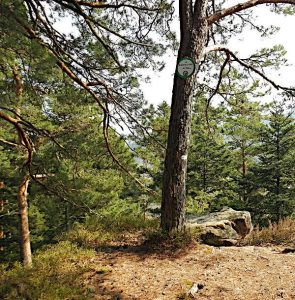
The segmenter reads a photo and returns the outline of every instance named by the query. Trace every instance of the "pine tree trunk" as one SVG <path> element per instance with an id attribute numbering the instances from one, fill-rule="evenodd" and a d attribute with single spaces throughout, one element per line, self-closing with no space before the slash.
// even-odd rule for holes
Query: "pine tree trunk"
<path id="1" fill-rule="evenodd" d="M 30 266 L 32 263 L 32 259 L 30 241 L 29 221 L 28 218 L 28 211 L 27 192 L 30 178 L 29 175 L 25 175 L 19 187 L 18 192 L 18 204 L 20 224 L 20 243 L 21 253 L 22 259 L 24 266 Z"/>
<path id="2" fill-rule="evenodd" d="M 161 212 L 161 227 L 163 231 L 170 232 L 174 230 L 179 231 L 183 229 L 185 220 L 186 182 L 188 149 L 191 130 L 192 106 L 193 93 L 196 79 L 196 74 L 186 79 L 179 78 L 175 73 L 172 100 L 171 113 L 169 125 L 168 139 L 163 179 L 162 201 Z M 192 1 L 184 1 L 179 1 L 180 11 L 181 37 L 180 48 L 178 54 L 178 60 L 185 57 L 193 58 L 198 65 L 203 53 L 207 38 L 207 22 L 205 19 L 207 2 L 203 0 L 196 1 L 193 9 L 192 5 Z"/>
<path id="3" fill-rule="evenodd" d="M 20 246 L 22 261 L 25 266 L 32 266 L 32 258 L 30 240 L 30 236 L 28 214 L 28 210 L 27 193 L 30 177 L 27 173 L 23 178 L 19 186 L 18 191 L 18 201 L 19 217 L 20 221 L 19 225 L 20 237 Z M 23 94 L 23 83 L 18 70 L 16 66 L 12 66 L 12 70 L 15 83 L 15 91 L 17 99 L 17 105 L 15 109 L 19 117 L 21 113 L 21 109 Z M 25 145 L 24 140 L 21 134 L 19 134 L 18 139 L 18 145 Z"/>

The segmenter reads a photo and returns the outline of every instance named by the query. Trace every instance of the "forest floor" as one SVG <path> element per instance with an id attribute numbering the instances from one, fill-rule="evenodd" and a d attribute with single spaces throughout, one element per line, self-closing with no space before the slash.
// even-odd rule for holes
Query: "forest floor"
<path id="1" fill-rule="evenodd" d="M 95 299 L 154 300 L 192 299 L 229 300 L 262 300 L 295 299 L 295 253 L 282 254 L 282 248 L 249 246 L 239 247 L 213 247 L 195 244 L 181 251 L 162 253 L 159 248 L 155 251 L 148 250 L 139 245 L 127 245 L 99 252 L 90 264 L 96 267 L 87 274 L 85 283 L 92 292 Z M 186 293 L 194 283 L 201 287 L 194 298 L 187 297 Z"/>

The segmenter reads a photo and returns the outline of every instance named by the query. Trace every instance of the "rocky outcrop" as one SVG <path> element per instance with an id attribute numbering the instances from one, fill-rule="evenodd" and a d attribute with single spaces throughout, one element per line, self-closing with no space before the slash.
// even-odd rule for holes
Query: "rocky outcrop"
<path id="1" fill-rule="evenodd" d="M 244 211 L 236 211 L 230 208 L 223 208 L 220 212 L 210 213 L 210 214 L 198 217 L 194 216 L 188 216 L 186 225 L 190 228 L 199 228 L 201 232 L 200 236 L 203 242 L 210 245 L 217 246 L 231 246 L 237 244 L 238 241 L 243 238 L 249 233 L 250 233 L 253 227 L 252 225 L 250 212 Z"/>
<path id="2" fill-rule="evenodd" d="M 231 208 L 225 207 L 220 212 L 216 212 L 201 216 L 191 215 L 186 215 L 186 228 L 198 228 L 201 232 L 200 236 L 203 242 L 209 245 L 216 246 L 232 246 L 237 244 L 239 240 L 243 238 L 252 231 L 253 225 L 252 227 L 251 217 L 250 213 L 246 211 L 236 211 Z M 160 218 L 160 206 L 157 204 L 150 204 L 145 215 L 150 218 Z"/>

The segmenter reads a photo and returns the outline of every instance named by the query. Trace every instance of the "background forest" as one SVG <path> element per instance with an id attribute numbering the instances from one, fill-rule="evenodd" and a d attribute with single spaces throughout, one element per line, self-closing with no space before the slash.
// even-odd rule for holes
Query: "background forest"
<path id="1" fill-rule="evenodd" d="M 32 171 L 37 175 L 34 180 L 30 180 L 28 190 L 29 216 L 32 246 L 34 250 L 45 244 L 54 242 L 56 237 L 72 228 L 76 224 L 106 223 L 118 226 L 129 222 L 135 226 L 140 226 L 145 216 L 145 211 L 150 204 L 160 203 L 161 180 L 169 114 L 169 105 L 165 102 L 156 107 L 152 105 L 140 110 L 140 116 L 149 133 L 147 137 L 135 130 L 132 136 L 110 132 L 110 142 L 116 155 L 126 167 L 149 188 L 148 192 L 141 189 L 127 174 L 123 172 L 108 154 L 101 132 L 101 118 L 97 109 L 87 97 L 62 77 L 57 83 L 51 76 L 53 71 L 49 59 L 45 57 L 41 62 L 34 60 L 30 62 L 30 74 L 14 59 L 10 64 L 3 62 L 1 71 L 2 81 L 2 105 L 8 107 L 16 107 L 26 127 L 26 133 L 35 144 Z M 294 216 L 295 210 L 294 196 L 295 164 L 295 131 L 293 110 L 285 104 L 283 98 L 264 106 L 256 99 L 231 97 L 229 101 L 220 103 L 216 106 L 210 106 L 206 114 L 206 101 L 199 96 L 195 106 L 188 172 L 188 191 L 187 212 L 195 214 L 218 210 L 225 206 L 250 211 L 256 224 L 265 225 L 289 216 Z M 0 170 L 1 186 L 1 258 L 6 261 L 19 259 L 19 245 L 17 196 L 19 187 L 26 173 L 24 165 L 26 161 L 26 153 L 18 142 L 18 137 L 13 127 L 1 120 L 1 166 Z M 16 85 L 13 70 L 20 74 L 23 87 L 22 98 L 16 103 Z M 44 93 L 36 93 L 36 82 L 44 89 Z M 37 72 L 42 62 L 42 75 Z M 129 149 L 124 142 L 126 139 L 130 145 Z M 62 75 L 55 72 L 55 78 Z M 208 124 L 205 117 L 209 117 Z"/>
<path id="2" fill-rule="evenodd" d="M 101 227 L 135 229 L 150 225 L 146 219 L 146 209 L 155 204 L 160 204 L 163 169 L 170 111 L 169 105 L 165 102 L 155 106 L 146 104 L 140 92 L 137 78 L 116 68 L 116 60 L 108 53 L 109 49 L 94 41 L 90 29 L 77 37 L 71 36 L 67 42 L 73 47 L 73 57 L 80 57 L 85 65 L 83 70 L 73 63 L 77 72 L 91 79 L 90 67 L 105 78 L 112 78 L 113 88 L 123 93 L 120 99 L 124 105 L 120 113 L 109 116 L 102 112 L 99 102 L 94 102 L 92 93 L 79 87 L 79 80 L 68 72 L 63 72 L 52 53 L 59 51 L 58 56 L 66 55 L 63 48 L 52 51 L 37 39 L 29 38 L 18 27 L 18 19 L 29 23 L 25 6 L 20 5 L 15 18 L 0 18 L 0 173 L 0 252 L 1 262 L 12 262 L 20 259 L 19 248 L 19 213 L 18 200 L 23 190 L 27 198 L 32 250 L 35 251 L 44 245 L 55 243 L 66 234 Z M 294 107 L 288 93 L 273 95 L 239 68 L 231 66 L 226 74 L 232 80 L 220 84 L 218 100 L 210 102 L 209 97 L 212 92 L 206 81 L 199 85 L 194 95 L 192 130 L 188 164 L 186 212 L 197 214 L 220 210 L 224 206 L 250 211 L 256 225 L 264 226 L 287 217 L 295 217 L 295 140 Z M 271 49 L 262 49 L 260 55 L 264 66 L 279 64 L 284 61 L 284 49 L 278 46 Z M 212 54 L 209 66 L 222 64 L 217 55 Z M 150 50 L 157 56 L 163 54 L 165 46 Z M 2 13 L 9 15 L 8 1 L 3 1 Z M 116 126 L 106 128 L 107 123 L 117 118 L 119 122 Z M 98 93 L 98 99 L 108 93 L 107 89 Z M 140 53 L 137 63 L 143 58 L 148 53 Z M 122 112 L 127 115 L 128 122 L 122 118 Z M 134 50 L 123 44 L 130 53 Z M 63 43 L 57 39 L 57 48 Z M 126 94 L 132 102 L 125 101 Z M 56 9 L 56 15 L 64 13 Z"/>

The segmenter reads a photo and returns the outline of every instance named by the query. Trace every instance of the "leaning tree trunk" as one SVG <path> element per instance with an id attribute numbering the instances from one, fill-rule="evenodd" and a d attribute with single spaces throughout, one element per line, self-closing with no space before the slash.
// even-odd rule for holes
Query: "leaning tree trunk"
<path id="1" fill-rule="evenodd" d="M 162 201 L 161 212 L 161 226 L 162 230 L 170 232 L 174 230 L 179 231 L 183 229 L 185 218 L 186 180 L 188 149 L 191 129 L 192 107 L 192 100 L 196 77 L 196 74 L 186 79 L 179 78 L 175 73 L 169 126 L 168 139 L 163 179 Z M 206 14 L 207 0 L 202 0 L 196 1 L 194 7 L 192 7 L 192 1 L 184 0 L 179 1 L 180 13 L 181 40 L 178 55 L 178 60 L 185 57 L 191 58 L 198 64 L 203 54 L 207 39 L 208 30 L 206 18 Z"/>
<path id="2" fill-rule="evenodd" d="M 18 192 L 18 204 L 20 224 L 19 226 L 20 228 L 20 241 L 22 261 L 24 265 L 25 266 L 29 266 L 32 264 L 32 260 L 30 240 L 29 222 L 28 217 L 28 210 L 27 193 L 30 177 L 29 175 L 25 175 L 19 187 Z"/>

